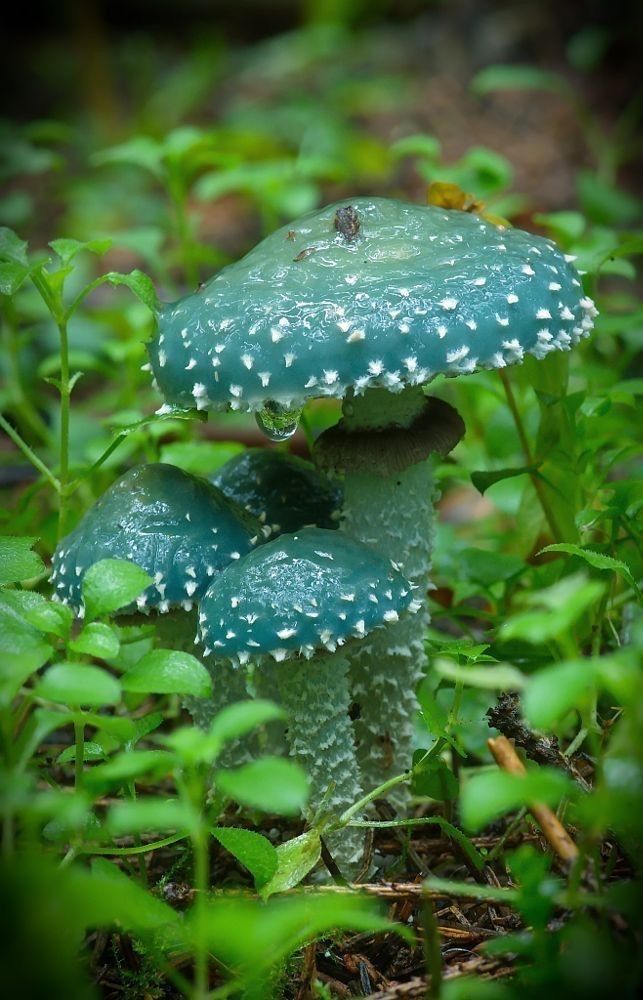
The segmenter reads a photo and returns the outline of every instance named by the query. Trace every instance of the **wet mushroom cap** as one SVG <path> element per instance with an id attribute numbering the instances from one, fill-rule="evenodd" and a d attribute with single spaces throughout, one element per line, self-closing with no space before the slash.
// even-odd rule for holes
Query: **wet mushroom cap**
<path id="1" fill-rule="evenodd" d="M 421 604 L 413 598 L 412 586 L 392 563 L 362 544 L 341 533 L 325 529 L 307 528 L 294 534 L 284 535 L 261 546 L 238 562 L 228 566 L 204 595 L 199 606 L 199 641 L 216 656 L 244 662 L 250 657 L 269 654 L 279 661 L 298 654 L 310 656 L 317 650 L 334 650 L 352 637 L 362 638 L 375 628 L 397 620 L 405 611 L 416 612 Z"/>
<path id="2" fill-rule="evenodd" d="M 291 533 L 309 524 L 328 529 L 338 526 L 342 502 L 342 488 L 340 483 L 317 471 L 311 463 L 290 454 L 271 448 L 254 448 L 235 456 L 219 469 L 213 479 L 214 484 L 271 529 L 273 534 Z"/>
<path id="3" fill-rule="evenodd" d="M 62 540 L 53 557 L 52 579 L 58 599 L 77 609 L 82 608 L 82 582 L 87 568 L 104 558 L 126 559 L 142 567 L 155 581 L 137 601 L 139 610 L 153 609 L 162 612 L 178 606 L 189 609 L 211 583 L 212 577 L 230 562 L 241 558 L 261 537 L 261 527 L 254 518 L 207 481 L 165 464 L 150 464 L 133 468 L 114 483 L 85 515 L 74 530 Z"/>
<path id="4" fill-rule="evenodd" d="M 269 403 L 296 408 L 313 396 L 343 397 L 350 388 L 358 394 L 377 386 L 400 392 L 405 386 L 423 384 L 439 373 L 453 375 L 503 367 L 521 361 L 526 353 L 539 358 L 554 350 L 566 350 L 590 332 L 596 312 L 593 302 L 584 296 L 576 269 L 552 241 L 524 231 L 495 225 L 474 214 L 380 198 L 355 198 L 349 202 L 359 224 L 345 226 L 339 213 L 348 203 L 337 203 L 298 219 L 262 240 L 245 258 L 227 267 L 195 293 L 163 308 L 149 350 L 154 375 L 169 404 L 260 411 Z"/>

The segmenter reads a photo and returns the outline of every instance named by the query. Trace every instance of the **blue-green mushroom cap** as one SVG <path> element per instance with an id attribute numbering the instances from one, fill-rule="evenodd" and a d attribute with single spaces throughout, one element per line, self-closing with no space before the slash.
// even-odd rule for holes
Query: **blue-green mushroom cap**
<path id="1" fill-rule="evenodd" d="M 207 481 L 167 464 L 148 464 L 131 469 L 112 485 L 85 515 L 73 531 L 61 541 L 53 557 L 52 580 L 57 598 L 83 613 L 82 584 L 87 569 L 98 561 L 109 558 L 128 560 L 142 567 L 155 581 L 137 600 L 138 610 L 166 612 L 175 607 L 190 609 L 224 566 L 246 554 L 261 539 L 261 527 L 254 518 Z"/>
<path id="2" fill-rule="evenodd" d="M 362 638 L 375 628 L 397 620 L 405 612 L 416 613 L 421 603 L 413 598 L 413 587 L 394 564 L 366 546 L 339 532 L 317 528 L 307 528 L 295 533 L 282 536 L 261 546 L 224 570 L 206 592 L 199 605 L 198 641 L 205 646 L 205 653 L 243 663 L 251 657 L 269 655 L 278 661 L 297 655 L 311 656 L 318 650 L 333 651 L 351 638 Z"/>
<path id="3" fill-rule="evenodd" d="M 271 529 L 273 535 L 294 532 L 303 527 L 312 525 L 330 529 L 338 526 L 342 503 L 343 490 L 340 483 L 319 472 L 311 463 L 291 454 L 271 448 L 253 448 L 235 456 L 219 469 L 213 479 L 215 485 Z"/>
<path id="4" fill-rule="evenodd" d="M 540 359 L 555 350 L 567 350 L 592 330 L 595 306 L 584 294 L 572 261 L 551 240 L 517 229 L 498 226 L 475 214 L 378 198 L 352 198 L 354 225 L 347 235 L 337 221 L 348 202 L 337 203 L 307 215 L 274 232 L 239 261 L 225 268 L 196 292 L 162 309 L 149 351 L 153 373 L 169 404 L 210 409 L 262 410 L 268 404 L 295 409 L 314 396 L 344 397 L 349 390 L 359 394 L 374 386 L 400 392 L 406 386 L 424 384 L 438 374 L 456 375 L 515 364 L 530 354 Z"/>

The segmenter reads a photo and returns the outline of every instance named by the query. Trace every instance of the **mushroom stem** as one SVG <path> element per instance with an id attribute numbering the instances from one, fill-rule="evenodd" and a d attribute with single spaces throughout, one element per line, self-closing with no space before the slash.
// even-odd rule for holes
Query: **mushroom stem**
<path id="1" fill-rule="evenodd" d="M 463 435 L 464 425 L 456 410 L 440 400 L 425 397 L 420 387 L 410 387 L 396 394 L 379 388 L 345 399 L 343 420 L 318 438 L 314 457 L 325 470 L 344 471 L 344 503 L 340 529 L 394 562 L 412 584 L 420 613 L 399 622 L 393 621 L 350 649 L 352 691 L 359 710 L 356 722 L 357 753 L 366 792 L 411 765 L 415 717 L 418 706 L 415 690 L 425 668 L 424 635 L 429 619 L 427 596 L 433 541 L 433 506 L 436 498 L 430 456 L 434 451 L 445 455 Z M 400 787 L 393 797 L 401 807 L 408 796 L 408 789 Z"/>
<path id="2" fill-rule="evenodd" d="M 317 655 L 310 660 L 290 661 L 280 669 L 280 684 L 282 701 L 288 715 L 287 736 L 292 755 L 302 762 L 309 778 L 311 789 L 310 805 L 314 811 L 324 801 L 327 811 L 339 815 L 363 795 L 359 774 L 359 767 L 355 756 L 354 739 L 349 713 L 351 698 L 348 676 L 348 659 L 341 653 Z M 363 837 L 357 829 L 346 828 L 328 837 L 328 845 L 340 867 L 344 866 L 348 873 L 361 859 L 363 851 Z M 327 794 L 331 781 L 335 787 Z"/>
<path id="3" fill-rule="evenodd" d="M 415 464 L 393 476 L 364 472 L 346 474 L 344 511 L 341 529 L 395 561 L 416 588 L 415 597 L 423 605 L 418 614 L 387 625 L 385 629 L 374 631 L 359 644 L 354 644 L 350 652 L 352 689 L 359 711 L 355 724 L 358 758 L 366 791 L 410 767 L 414 741 L 414 720 L 418 707 L 416 688 L 426 666 L 424 635 L 430 618 L 426 604 L 433 538 L 433 506 L 435 495 L 431 465 L 429 460 Z M 407 786 L 400 786 L 394 797 L 400 806 L 408 795 Z"/>

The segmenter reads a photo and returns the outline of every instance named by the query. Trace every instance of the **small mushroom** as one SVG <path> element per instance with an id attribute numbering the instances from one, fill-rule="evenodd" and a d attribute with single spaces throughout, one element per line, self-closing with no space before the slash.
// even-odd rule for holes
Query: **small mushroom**
<path id="1" fill-rule="evenodd" d="M 138 616 L 158 612 L 159 639 L 162 645 L 180 649 L 192 649 L 196 625 L 196 602 L 228 563 L 240 559 L 262 539 L 261 526 L 252 516 L 208 482 L 167 464 L 149 464 L 132 468 L 113 484 L 84 516 L 73 531 L 61 541 L 54 554 L 52 576 L 55 598 L 72 607 L 81 619 L 85 612 L 82 597 L 82 584 L 87 568 L 104 559 L 116 558 L 134 562 L 155 580 L 131 607 L 123 609 L 124 621 L 139 621 Z M 247 697 L 244 675 L 229 671 L 227 678 L 219 671 L 211 670 L 214 689 L 211 699 L 189 699 L 189 707 L 198 722 L 206 723 L 223 704 Z"/>
<path id="2" fill-rule="evenodd" d="M 282 533 L 290 533 L 306 526 L 333 528 L 338 527 L 342 503 L 342 488 L 340 483 L 317 471 L 312 464 L 298 457 L 273 448 L 251 448 L 235 456 L 218 470 L 212 481 L 226 495 L 240 504 L 260 521 L 275 536 Z"/>
<path id="3" fill-rule="evenodd" d="M 272 540 L 225 569 L 199 602 L 199 641 L 219 659 L 226 658 L 240 666 L 269 657 L 277 664 L 282 700 L 289 716 L 288 737 L 292 754 L 300 758 L 310 778 L 312 808 L 324 802 L 330 812 L 338 813 L 361 797 L 360 769 L 355 756 L 353 728 L 349 717 L 350 699 L 347 652 L 372 632 L 419 609 L 422 604 L 414 598 L 411 584 L 383 557 L 340 532 L 312 527 Z M 340 833 L 332 844 L 341 862 L 352 865 L 361 854 L 362 840 L 353 829 Z M 328 794 L 329 783 L 334 782 L 334 789 Z"/>
<path id="4" fill-rule="evenodd" d="M 472 213 L 378 198 L 356 198 L 307 215 L 263 240 L 242 260 L 226 268 L 195 293 L 161 309 L 157 332 L 149 347 L 152 368 L 161 391 L 172 404 L 254 412 L 261 427 L 276 441 L 293 434 L 304 403 L 315 396 L 343 399 L 343 422 L 316 445 L 316 460 L 326 471 L 343 470 L 345 493 L 342 528 L 397 561 L 425 599 L 431 557 L 433 482 L 427 454 L 452 448 L 465 428 L 451 407 L 427 400 L 422 388 L 438 374 L 456 376 L 520 363 L 527 354 L 540 359 L 557 350 L 566 351 L 591 332 L 596 310 L 569 258 L 548 239 L 492 222 Z M 416 683 L 426 664 L 422 641 L 429 613 L 424 602 L 423 614 L 407 625 L 393 625 L 373 647 L 373 657 L 360 651 L 354 682 L 360 698 L 360 751 L 365 784 L 369 788 L 410 764 Z"/>

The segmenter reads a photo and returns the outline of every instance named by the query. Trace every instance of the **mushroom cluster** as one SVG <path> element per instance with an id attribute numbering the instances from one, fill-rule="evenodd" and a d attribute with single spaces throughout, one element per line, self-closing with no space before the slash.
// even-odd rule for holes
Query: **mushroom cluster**
<path id="1" fill-rule="evenodd" d="M 378 198 L 359 198 L 306 215 L 270 235 L 238 262 L 222 270 L 195 293 L 162 308 L 149 352 L 155 379 L 169 404 L 254 412 L 261 427 L 276 440 L 292 434 L 305 401 L 318 396 L 342 399 L 343 419 L 315 443 L 315 460 L 325 471 L 343 475 L 342 530 L 395 560 L 422 599 L 422 613 L 407 621 L 394 623 L 352 652 L 353 691 L 359 703 L 357 731 L 363 781 L 368 789 L 409 765 L 416 683 L 425 666 L 423 638 L 428 616 L 425 598 L 430 567 L 434 489 L 430 455 L 448 453 L 465 431 L 454 408 L 425 396 L 424 387 L 438 374 L 453 376 L 520 363 L 527 354 L 542 359 L 554 350 L 568 350 L 591 331 L 597 310 L 584 293 L 572 259 L 547 239 L 491 222 L 471 213 Z"/>

